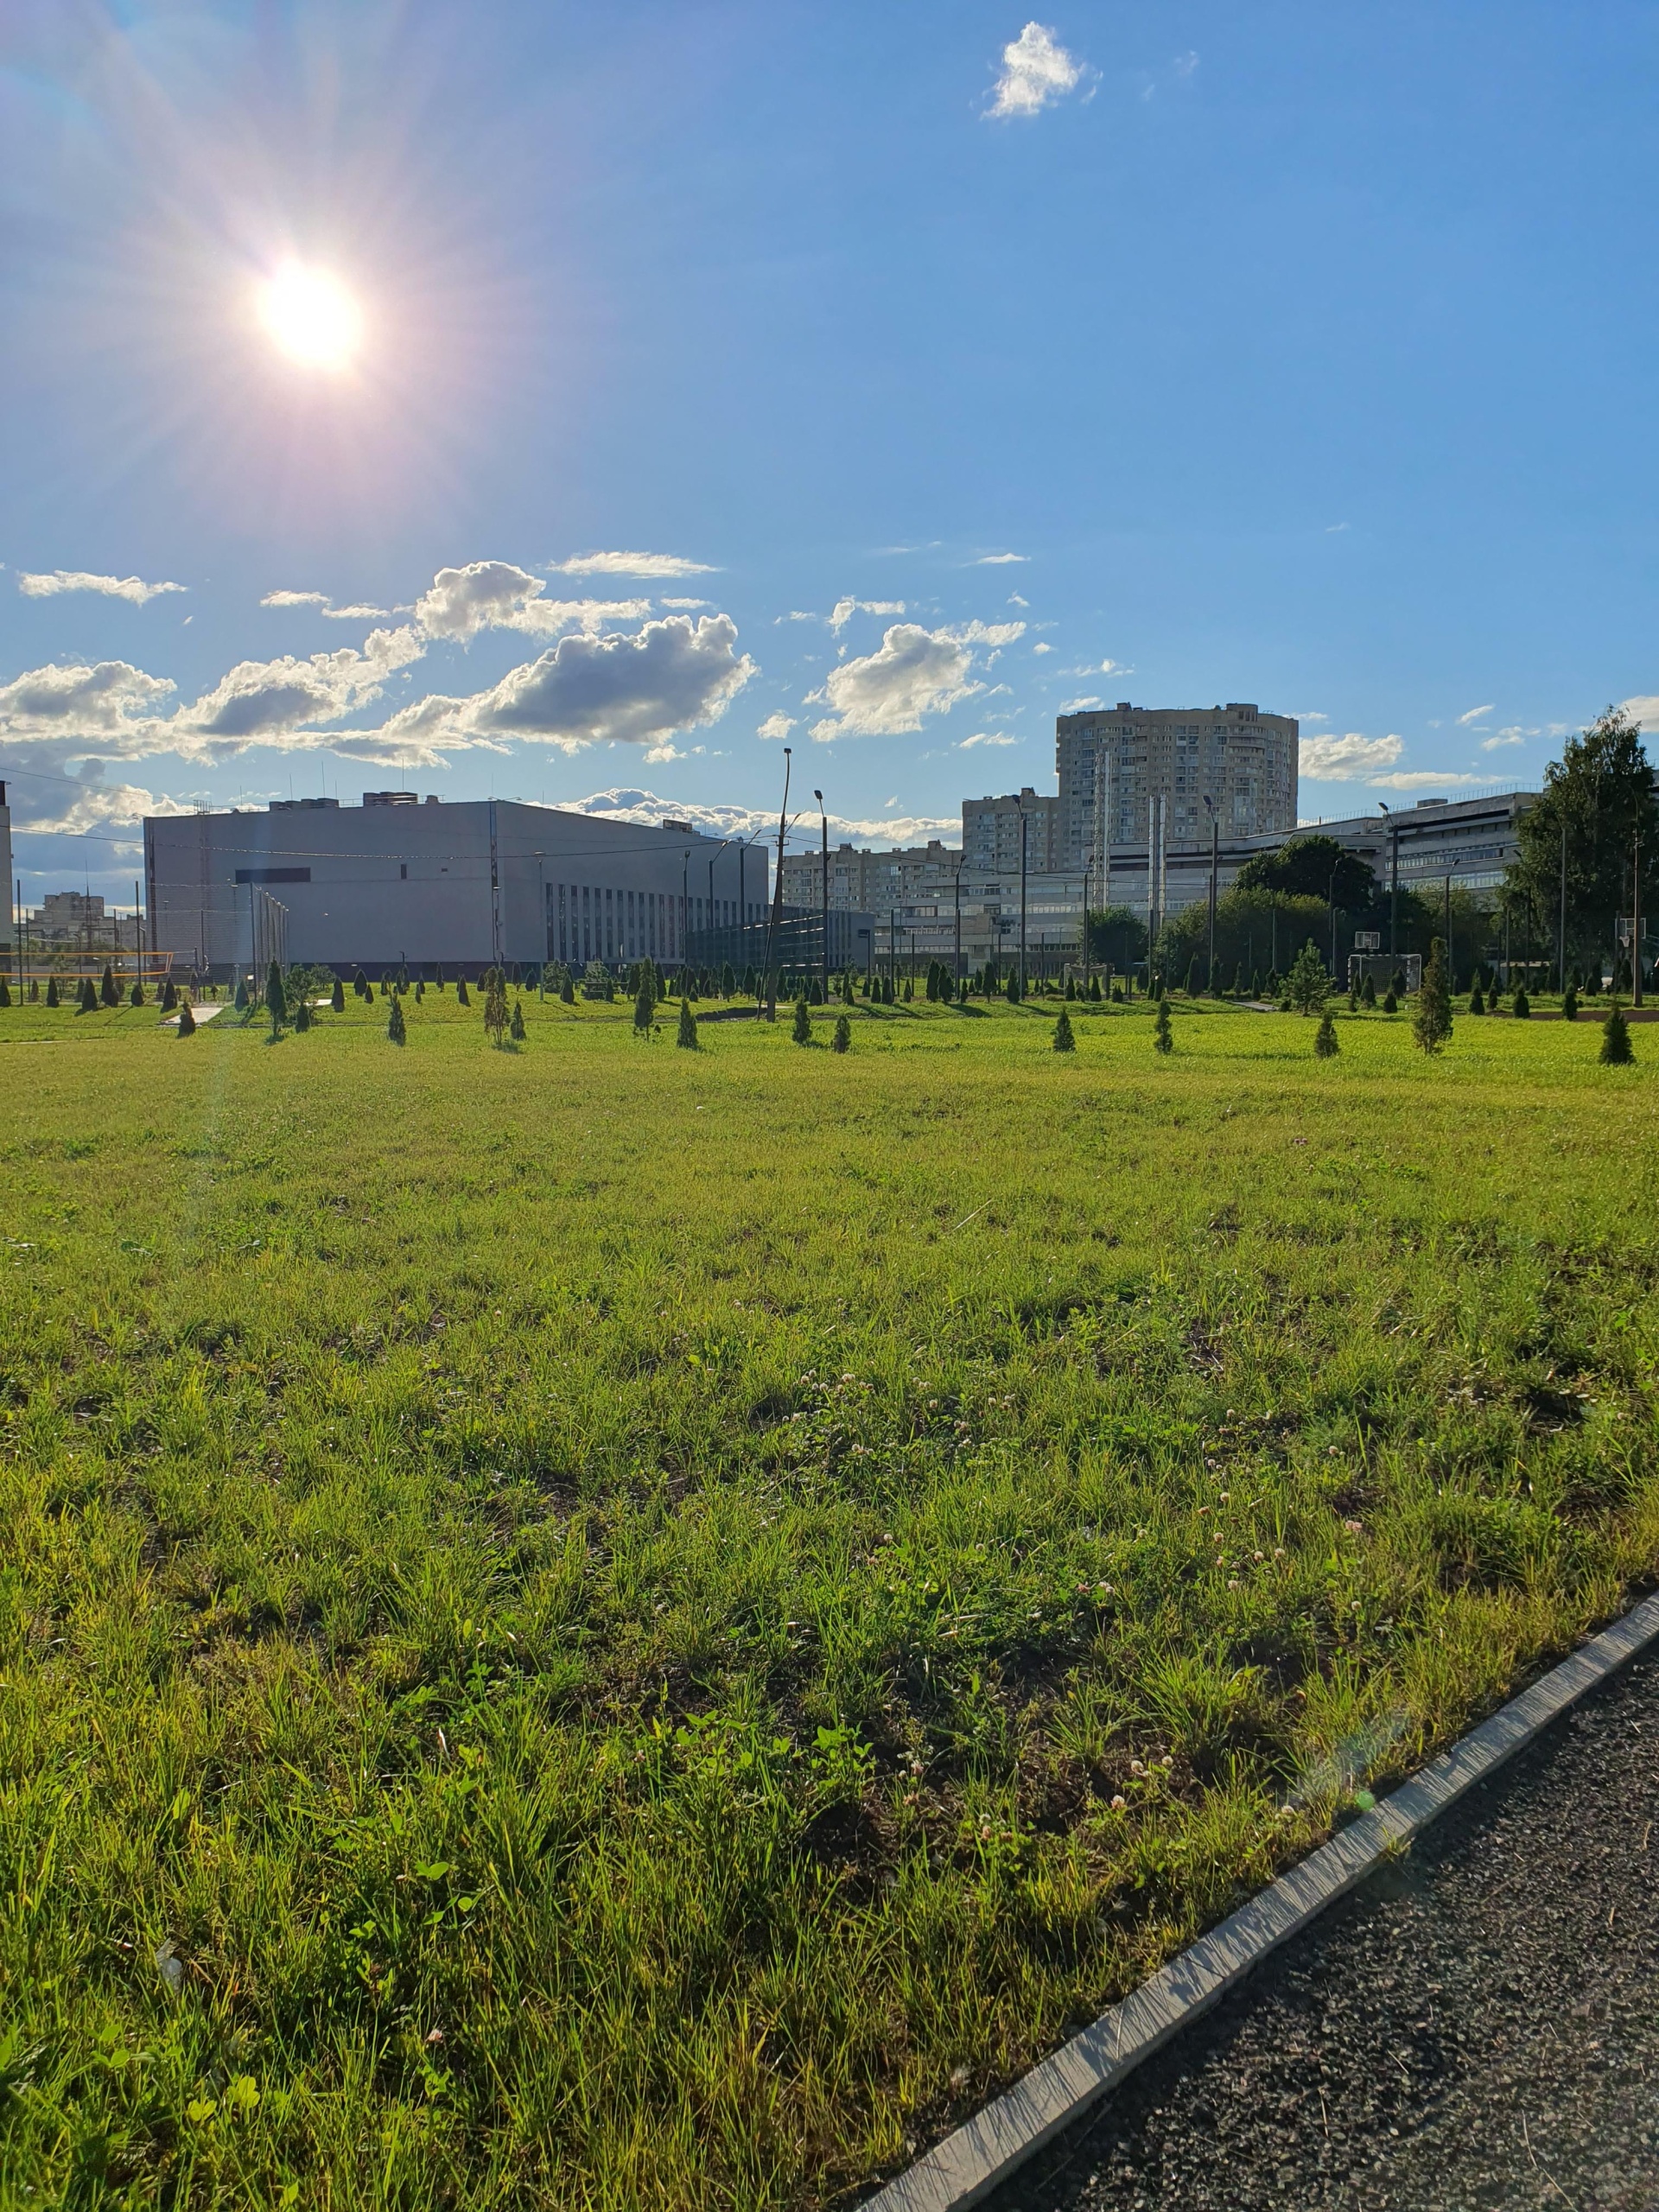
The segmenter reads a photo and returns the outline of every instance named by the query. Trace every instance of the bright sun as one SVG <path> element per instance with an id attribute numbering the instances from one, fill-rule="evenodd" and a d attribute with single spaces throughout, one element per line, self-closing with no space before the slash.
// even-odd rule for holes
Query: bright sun
<path id="1" fill-rule="evenodd" d="M 290 264 L 262 288 L 259 302 L 261 317 L 270 334 L 291 359 L 308 365 L 334 371 L 346 366 L 358 349 L 363 333 L 363 316 L 354 300 L 337 278 L 326 271 Z"/>

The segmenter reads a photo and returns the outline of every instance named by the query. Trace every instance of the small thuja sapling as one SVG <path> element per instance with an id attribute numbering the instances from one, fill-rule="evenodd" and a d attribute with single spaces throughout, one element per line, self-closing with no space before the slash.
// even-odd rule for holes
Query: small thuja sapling
<path id="1" fill-rule="evenodd" d="M 1478 975 L 1470 995 L 1468 1012 L 1472 1016 L 1484 1016 L 1487 1010 L 1479 979 Z"/>
<path id="2" fill-rule="evenodd" d="M 164 983 L 160 1001 L 161 1009 L 164 1014 L 173 1012 L 178 1004 L 178 995 L 175 984 L 169 975 Z"/>
<path id="3" fill-rule="evenodd" d="M 526 1032 L 521 1001 L 515 998 L 509 1033 L 512 1042 L 518 1043 L 525 1042 Z"/>
<path id="4" fill-rule="evenodd" d="M 1519 1020 L 1529 1019 L 1531 1015 L 1530 1001 L 1523 986 L 1516 988 L 1512 1007 L 1513 1018 Z"/>
<path id="5" fill-rule="evenodd" d="M 1398 1010 L 1398 999 L 1395 989 L 1390 986 L 1382 1000 L 1382 1011 L 1387 1014 L 1395 1014 Z"/>
<path id="6" fill-rule="evenodd" d="M 457 1004 L 463 1007 L 470 1007 L 471 1002 L 467 981 L 464 974 L 457 974 Z"/>
<path id="7" fill-rule="evenodd" d="M 633 1028 L 636 1034 L 652 1033 L 656 1001 L 654 983 L 647 977 L 642 976 L 635 1001 L 633 1014 Z"/>
<path id="8" fill-rule="evenodd" d="M 1413 1014 L 1413 1033 L 1419 1047 L 1431 1056 L 1438 1053 L 1453 1032 L 1450 986 L 1444 943 L 1438 936 L 1432 942 L 1429 957 L 1425 965 Z"/>
<path id="9" fill-rule="evenodd" d="M 1579 1011 L 1579 995 L 1575 985 L 1569 982 L 1562 998 L 1561 1014 L 1564 1020 L 1571 1022 L 1577 1020 Z"/>
<path id="10" fill-rule="evenodd" d="M 1058 1053 L 1069 1053 L 1075 1051 L 1075 1039 L 1068 1011 L 1063 1005 L 1055 1027 L 1052 1041 L 1052 1049 Z"/>
<path id="11" fill-rule="evenodd" d="M 99 994 L 101 1004 L 107 1007 L 114 1007 L 120 1003 L 120 993 L 114 977 L 111 966 L 106 963 L 99 984 Z"/>
<path id="12" fill-rule="evenodd" d="M 804 997 L 796 1001 L 791 1035 L 793 1042 L 798 1045 L 810 1045 L 812 1039 L 811 1024 L 807 1001 Z"/>
<path id="13" fill-rule="evenodd" d="M 851 1033 L 849 1021 L 847 1014 L 843 1013 L 837 1017 L 830 1049 L 836 1053 L 843 1054 L 849 1051 L 851 1044 Z"/>
<path id="14" fill-rule="evenodd" d="M 1313 1050 L 1316 1058 L 1324 1059 L 1336 1056 L 1339 1050 L 1339 1044 L 1334 1020 L 1328 1007 L 1324 1010 L 1314 1039 Z"/>
<path id="15" fill-rule="evenodd" d="M 97 1010 L 99 1002 L 97 993 L 90 977 L 81 978 L 79 997 L 78 1012 L 83 1014 Z"/>
<path id="16" fill-rule="evenodd" d="M 197 1028 L 190 1002 L 188 998 L 180 1006 L 177 1033 L 180 1038 L 194 1035 Z"/>
<path id="17" fill-rule="evenodd" d="M 1364 977 L 1360 996 L 1364 1007 L 1374 1009 L 1378 1002 L 1375 980 L 1369 972 Z"/>
<path id="18" fill-rule="evenodd" d="M 678 1047 L 695 1051 L 700 1049 L 697 1020 L 690 1007 L 689 1001 L 683 997 L 680 1002 L 678 1026 L 676 1041 Z"/>
<path id="19" fill-rule="evenodd" d="M 1603 1035 L 1599 1056 L 1600 1063 L 1606 1065 L 1628 1065 L 1633 1063 L 1635 1057 L 1628 1023 L 1621 1008 L 1615 1001 L 1603 1025 Z"/>
<path id="20" fill-rule="evenodd" d="M 141 980 L 135 979 L 129 995 L 129 1004 L 135 1007 L 142 1007 L 146 1001 Z"/>
<path id="21" fill-rule="evenodd" d="M 273 1039 L 279 1035 L 288 1017 L 287 995 L 282 971 L 275 960 L 269 964 L 265 993 L 267 1010 L 270 1016 Z"/>
<path id="22" fill-rule="evenodd" d="M 313 1025 L 313 1014 L 309 1001 L 302 989 L 297 995 L 294 1010 L 293 1025 L 296 1033 L 307 1033 Z"/>
<path id="23" fill-rule="evenodd" d="M 386 1033 L 389 1041 L 400 1047 L 406 1044 L 406 1028 L 400 995 L 393 994 Z"/>
<path id="24" fill-rule="evenodd" d="M 505 995 L 505 980 L 499 969 L 493 965 L 481 980 L 485 993 L 484 1025 L 492 1042 L 499 1048 L 507 1026 L 508 1015 Z"/>
<path id="25" fill-rule="evenodd" d="M 56 1008 L 60 1003 L 57 978 L 55 975 L 48 977 L 45 1003 L 48 1007 Z"/>
<path id="26" fill-rule="evenodd" d="M 330 1001 L 331 1010 L 340 1014 L 345 1010 L 344 987 L 341 980 L 336 974 L 333 985 Z"/>
<path id="27" fill-rule="evenodd" d="M 1160 995 L 1158 1002 L 1158 1008 L 1154 1031 L 1154 1049 L 1161 1054 L 1168 1054 L 1173 1051 L 1173 1041 L 1169 1006 L 1166 997 Z"/>

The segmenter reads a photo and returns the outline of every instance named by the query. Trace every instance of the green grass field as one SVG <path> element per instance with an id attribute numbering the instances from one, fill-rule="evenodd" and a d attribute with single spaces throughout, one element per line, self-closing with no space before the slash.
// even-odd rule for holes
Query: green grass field
<path id="1" fill-rule="evenodd" d="M 858 1010 L 847 1057 L 747 1023 L 706 1024 L 699 1053 L 632 1038 L 629 1007 L 529 1004 L 522 1050 L 488 1049 L 477 1015 L 429 991 L 397 1052 L 377 1003 L 273 1045 L 229 1014 L 184 1041 L 144 1012 L 0 1012 L 0 2194 L 41 2206 L 762 2208 L 843 2200 L 974 2106 L 1328 1827 L 1359 1782 L 1386 1782 L 1620 1604 L 1659 1560 L 1655 1386 L 1659 1032 L 1637 1029 L 1636 1068 L 1600 1069 L 1596 1026 L 1462 1020 L 1443 1058 L 1425 1061 L 1402 1019 L 1342 1019 L 1340 1057 L 1321 1065 L 1295 1016 L 1179 1012 L 1167 1061 L 1142 1010 L 1078 1013 L 1076 1055 L 1050 1050 L 1054 1007 Z"/>

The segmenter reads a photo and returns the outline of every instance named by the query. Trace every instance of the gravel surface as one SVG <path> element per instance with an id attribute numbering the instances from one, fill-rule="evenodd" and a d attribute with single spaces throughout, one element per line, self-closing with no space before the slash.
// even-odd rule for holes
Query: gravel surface
<path id="1" fill-rule="evenodd" d="M 1647 1656 L 1614 1678 L 1417 1841 L 1408 1858 L 1376 1876 L 1263 1967 L 1232 1998 L 1148 2063 L 1118 2094 L 987 2202 L 995 2212 L 1247 2212 L 1247 2208 L 1464 2212 L 1484 2207 L 1648 2212 L 1659 2206 L 1659 1656 Z"/>

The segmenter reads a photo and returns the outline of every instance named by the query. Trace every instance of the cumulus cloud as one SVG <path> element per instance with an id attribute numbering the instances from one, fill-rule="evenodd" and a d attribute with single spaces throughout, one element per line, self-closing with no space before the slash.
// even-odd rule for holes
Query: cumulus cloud
<path id="1" fill-rule="evenodd" d="M 667 579 L 717 572 L 712 565 L 669 555 L 645 552 L 599 551 L 549 564 L 552 572 L 571 575 L 613 575 L 657 579 Z"/>
<path id="2" fill-rule="evenodd" d="M 786 716 L 779 710 L 766 717 L 759 726 L 756 734 L 761 740 L 776 741 L 785 740 L 797 725 L 795 719 Z"/>
<path id="3" fill-rule="evenodd" d="M 1619 711 L 1632 718 L 1643 731 L 1659 730 L 1659 695 L 1637 695 L 1620 702 Z M 1564 734 L 1564 726 L 1552 726 L 1551 734 Z"/>
<path id="4" fill-rule="evenodd" d="M 276 589 L 263 596 L 259 601 L 260 607 L 270 608 L 287 608 L 312 606 L 321 608 L 327 607 L 331 603 L 327 596 L 321 592 L 285 589 Z"/>
<path id="5" fill-rule="evenodd" d="M 19 591 L 29 597 L 48 597 L 67 593 L 91 593 L 118 598 L 142 607 L 159 595 L 185 592 L 188 588 L 176 582 L 165 581 L 149 583 L 136 576 L 122 578 L 85 572 L 59 570 L 43 573 L 20 573 L 18 579 Z"/>
<path id="6" fill-rule="evenodd" d="M 1391 768 L 1404 748 L 1401 737 L 1391 734 L 1372 740 L 1353 732 L 1343 735 L 1309 734 L 1300 738 L 1300 775 L 1311 780 L 1381 780 L 1380 772 Z"/>
<path id="7" fill-rule="evenodd" d="M 184 815 L 194 810 L 190 806 L 140 786 L 124 783 L 107 785 L 89 779 L 76 783 L 73 796 L 54 811 L 24 817 L 16 826 L 36 834 L 82 835 L 105 828 L 137 825 L 146 817 Z"/>
<path id="8" fill-rule="evenodd" d="M 1085 66 L 1060 45 L 1053 29 L 1032 20 L 1003 50 L 1001 72 L 994 87 L 992 101 L 984 112 L 989 119 L 1034 116 L 1075 89 L 1085 76 Z"/>
<path id="9" fill-rule="evenodd" d="M 355 711 L 378 697 L 386 676 L 421 658 L 425 645 L 416 631 L 406 626 L 395 631 L 373 631 L 362 649 L 345 648 L 302 658 L 292 656 L 238 664 L 175 720 L 181 750 L 202 749 L 211 754 L 272 739 L 310 723 Z"/>
<path id="10" fill-rule="evenodd" d="M 646 624 L 636 635 L 570 636 L 537 660 L 511 671 L 494 689 L 470 703 L 469 725 L 484 735 L 531 739 L 571 749 L 598 741 L 652 743 L 682 729 L 714 721 L 754 672 L 753 661 L 735 652 L 737 629 L 728 615 L 673 617 Z"/>
<path id="11" fill-rule="evenodd" d="M 912 622 L 889 626 L 876 653 L 842 662 L 826 678 L 822 694 L 833 713 L 811 727 L 814 741 L 825 743 L 845 735 L 900 734 L 919 728 L 925 715 L 942 713 L 983 688 L 972 676 L 976 646 L 995 651 L 1024 633 L 1024 622 L 989 625 L 977 622 L 931 631 Z"/>
<path id="12" fill-rule="evenodd" d="M 595 632 L 607 623 L 643 620 L 650 612 L 650 600 L 556 601 L 544 598 L 545 581 L 508 562 L 486 561 L 442 569 L 412 609 L 416 624 L 427 636 L 465 643 L 486 628 L 505 628 L 547 637 L 574 628 Z"/>
<path id="13" fill-rule="evenodd" d="M 49 665 L 28 672 L 0 688 L 0 730 L 9 741 L 42 737 L 105 751 L 126 751 L 148 719 L 153 718 L 174 686 L 168 679 L 155 677 L 124 661 L 109 661 L 93 664 Z"/>

